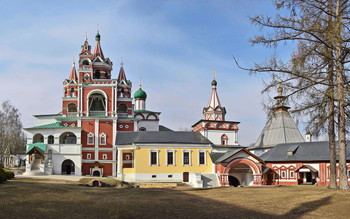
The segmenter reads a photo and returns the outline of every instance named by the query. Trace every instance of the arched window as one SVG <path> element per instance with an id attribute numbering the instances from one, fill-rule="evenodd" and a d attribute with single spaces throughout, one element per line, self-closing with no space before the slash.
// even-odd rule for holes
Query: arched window
<path id="1" fill-rule="evenodd" d="M 211 123 L 207 123 L 205 126 L 205 128 L 210 128 L 211 127 Z"/>
<path id="2" fill-rule="evenodd" d="M 141 127 L 140 126 L 139 131 L 146 131 L 146 128 L 145 127 Z"/>
<path id="3" fill-rule="evenodd" d="M 89 96 L 89 115 L 105 115 L 106 107 L 106 99 L 102 94 L 98 93 L 94 93 Z"/>
<path id="4" fill-rule="evenodd" d="M 76 116 L 77 112 L 77 108 L 76 104 L 72 103 L 69 103 L 67 107 L 68 109 L 68 116 Z"/>
<path id="5" fill-rule="evenodd" d="M 75 97 L 74 88 L 71 88 L 71 89 L 70 93 L 71 97 Z"/>
<path id="6" fill-rule="evenodd" d="M 90 64 L 88 60 L 84 60 L 82 64 L 84 65 L 82 66 L 89 66 L 89 64 Z"/>
<path id="7" fill-rule="evenodd" d="M 74 134 L 70 132 L 66 132 L 66 133 L 61 134 L 60 139 L 60 144 L 76 144 L 76 138 L 75 134 Z"/>
<path id="8" fill-rule="evenodd" d="M 120 104 L 118 107 L 117 112 L 120 113 L 127 113 L 128 108 L 126 104 Z"/>
<path id="9" fill-rule="evenodd" d="M 50 135 L 49 137 L 48 135 L 48 144 L 54 144 L 54 136 Z"/>
<path id="10" fill-rule="evenodd" d="M 105 133 L 101 133 L 100 136 L 100 145 L 106 145 L 106 134 Z"/>
<path id="11" fill-rule="evenodd" d="M 221 137 L 221 145 L 228 145 L 228 138 L 224 133 Z"/>
<path id="12" fill-rule="evenodd" d="M 93 145 L 94 143 L 94 134 L 90 132 L 87 136 L 87 144 L 89 145 Z"/>
<path id="13" fill-rule="evenodd" d="M 223 127 L 224 129 L 223 124 L 218 124 L 217 127 L 218 128 L 222 129 Z"/>
<path id="14" fill-rule="evenodd" d="M 38 133 L 39 134 L 34 135 L 33 139 L 33 143 L 44 142 L 44 138 L 42 134 Z"/>
<path id="15" fill-rule="evenodd" d="M 52 160 L 52 150 L 50 148 L 48 151 L 48 159 L 51 160 Z"/>
<path id="16" fill-rule="evenodd" d="M 96 79 L 100 79 L 101 75 L 100 70 L 96 69 L 98 70 L 95 70 L 94 75 L 95 80 Z"/>

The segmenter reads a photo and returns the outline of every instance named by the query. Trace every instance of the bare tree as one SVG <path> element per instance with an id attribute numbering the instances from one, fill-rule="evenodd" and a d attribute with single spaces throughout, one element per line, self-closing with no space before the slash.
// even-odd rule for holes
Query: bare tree
<path id="1" fill-rule="evenodd" d="M 18 111 L 18 109 L 11 105 L 10 101 L 6 101 L 1 104 L 2 109 L 0 109 L 0 163 L 2 163 L 4 154 L 6 152 L 13 154 L 23 151 L 25 148 L 25 140 L 24 135 L 22 129 L 22 124 L 20 118 L 20 114 Z"/>
<path id="2" fill-rule="evenodd" d="M 273 87 L 283 85 L 289 93 L 290 99 L 294 102 L 295 112 L 309 116 L 307 128 L 312 130 L 314 134 L 328 133 L 330 153 L 331 173 L 330 188 L 336 188 L 336 179 L 335 118 L 338 117 L 338 129 L 340 180 L 340 189 L 349 189 L 346 174 L 346 134 L 345 87 L 347 83 L 347 70 L 345 66 L 348 61 L 348 52 L 349 30 L 347 25 L 348 17 L 348 0 L 274 0 L 277 9 L 286 9 L 290 13 L 278 14 L 273 18 L 261 16 L 251 18 L 252 23 L 257 25 L 261 28 L 272 28 L 273 33 L 256 36 L 251 42 L 255 44 L 262 44 L 268 47 L 277 46 L 279 42 L 298 41 L 297 51 L 292 54 L 290 62 L 285 63 L 273 56 L 268 62 L 261 65 L 256 64 L 254 68 L 248 69 L 251 73 L 264 72 L 271 72 L 272 80 L 266 85 L 264 93 Z"/>

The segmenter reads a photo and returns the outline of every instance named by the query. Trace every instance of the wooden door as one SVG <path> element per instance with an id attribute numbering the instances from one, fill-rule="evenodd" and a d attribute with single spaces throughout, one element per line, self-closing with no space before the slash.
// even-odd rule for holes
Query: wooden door
<path id="1" fill-rule="evenodd" d="M 189 182 L 189 172 L 183 172 L 183 182 Z"/>

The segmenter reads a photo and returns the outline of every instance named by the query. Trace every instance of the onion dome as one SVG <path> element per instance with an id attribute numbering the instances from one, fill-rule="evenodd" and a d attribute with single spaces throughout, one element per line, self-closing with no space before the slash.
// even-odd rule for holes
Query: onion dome
<path id="1" fill-rule="evenodd" d="M 212 86 L 217 86 L 217 81 L 215 79 L 211 82 Z"/>
<path id="2" fill-rule="evenodd" d="M 101 37 L 99 33 L 99 31 L 97 31 L 97 33 L 95 37 L 95 39 L 99 41 Z"/>
<path id="3" fill-rule="evenodd" d="M 147 96 L 146 92 L 142 90 L 142 89 L 140 86 L 139 90 L 137 90 L 134 94 L 134 99 L 139 99 L 146 100 Z"/>

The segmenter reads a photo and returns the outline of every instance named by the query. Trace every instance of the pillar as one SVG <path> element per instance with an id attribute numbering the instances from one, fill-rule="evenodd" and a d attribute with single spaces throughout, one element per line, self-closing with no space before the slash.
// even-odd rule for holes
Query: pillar
<path id="1" fill-rule="evenodd" d="M 118 152 L 117 167 L 117 177 L 122 179 L 122 150 L 118 148 Z"/>

